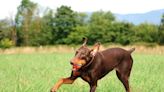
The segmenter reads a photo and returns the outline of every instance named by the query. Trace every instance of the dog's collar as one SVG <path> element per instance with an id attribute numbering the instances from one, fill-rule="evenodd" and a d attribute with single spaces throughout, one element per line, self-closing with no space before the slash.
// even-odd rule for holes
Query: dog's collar
<path id="1" fill-rule="evenodd" d="M 93 61 L 95 57 L 95 54 L 90 61 L 90 62 L 83 66 L 82 68 L 85 68 L 89 66 L 89 64 L 90 66 Z"/>

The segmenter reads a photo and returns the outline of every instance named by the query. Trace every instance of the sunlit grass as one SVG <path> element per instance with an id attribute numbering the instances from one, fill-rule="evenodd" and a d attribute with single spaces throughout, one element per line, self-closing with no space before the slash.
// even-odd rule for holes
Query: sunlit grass
<path id="1" fill-rule="evenodd" d="M 73 57 L 73 53 L 35 53 L 31 54 L 11 54 L 7 55 L 3 54 L 0 55 L 0 92 L 49 92 L 50 89 L 58 79 L 69 76 L 71 72 L 71 65 L 69 64 L 69 60 Z M 164 82 L 163 78 L 164 74 L 164 55 L 146 54 L 137 54 L 133 53 L 134 63 L 133 62 L 133 67 L 130 79 L 130 83 L 132 91 L 133 92 L 164 92 L 164 88 L 163 84 Z M 121 83 L 117 78 L 117 77 L 114 70 L 98 82 L 98 87 L 96 92 L 125 92 L 124 89 L 123 85 Z M 71 85 L 64 85 L 60 88 L 58 92 L 88 92 L 89 90 L 89 85 L 85 82 L 80 79 L 78 79 Z"/>

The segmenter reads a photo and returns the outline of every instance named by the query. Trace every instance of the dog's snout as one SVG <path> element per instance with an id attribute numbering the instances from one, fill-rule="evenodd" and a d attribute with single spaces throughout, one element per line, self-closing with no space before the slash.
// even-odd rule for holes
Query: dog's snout
<path id="1" fill-rule="evenodd" d="M 74 62 L 70 61 L 70 64 L 73 65 L 73 63 Z"/>
<path id="2" fill-rule="evenodd" d="M 73 65 L 74 65 L 75 61 L 75 58 L 74 58 L 70 60 L 70 64 Z"/>

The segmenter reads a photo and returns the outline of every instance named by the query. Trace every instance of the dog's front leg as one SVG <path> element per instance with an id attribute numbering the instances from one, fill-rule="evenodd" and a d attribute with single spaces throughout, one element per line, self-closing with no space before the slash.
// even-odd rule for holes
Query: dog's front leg
<path id="1" fill-rule="evenodd" d="M 64 84 L 71 84 L 76 80 L 74 79 L 78 79 L 76 78 L 81 74 L 78 72 L 73 72 L 73 70 L 70 77 L 61 79 L 52 87 L 51 92 L 56 92 L 61 85 Z"/>
<path id="2" fill-rule="evenodd" d="M 95 92 L 97 86 L 97 82 L 93 83 L 91 83 L 90 86 L 90 92 Z"/>
<path id="3" fill-rule="evenodd" d="M 64 78 L 59 80 L 53 87 L 51 90 L 51 92 L 56 92 L 61 85 L 64 84 L 72 84 L 75 80 L 77 78 L 67 77 L 69 78 Z"/>

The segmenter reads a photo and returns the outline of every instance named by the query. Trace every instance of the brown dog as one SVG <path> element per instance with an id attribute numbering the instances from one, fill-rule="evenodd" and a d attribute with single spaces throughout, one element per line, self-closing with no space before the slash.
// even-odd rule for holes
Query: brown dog
<path id="1" fill-rule="evenodd" d="M 86 38 L 83 44 L 76 52 L 75 56 L 71 61 L 71 63 L 73 67 L 71 76 L 67 78 L 64 78 L 60 80 L 55 84 L 51 90 L 51 92 L 56 92 L 59 87 L 63 84 L 72 84 L 76 78 L 80 77 L 85 81 L 89 83 L 90 87 L 90 92 L 95 92 L 97 85 L 97 81 L 103 77 L 115 68 L 116 72 L 118 78 L 123 84 L 126 90 L 126 92 L 130 92 L 129 83 L 128 78 L 129 78 L 133 62 L 133 60 L 131 56 L 131 54 L 135 49 L 133 48 L 127 51 L 123 49 L 119 48 L 113 48 L 107 49 L 103 51 L 99 52 L 99 50 L 100 44 L 98 43 L 94 45 L 93 49 L 90 50 L 86 45 L 87 40 Z"/>

